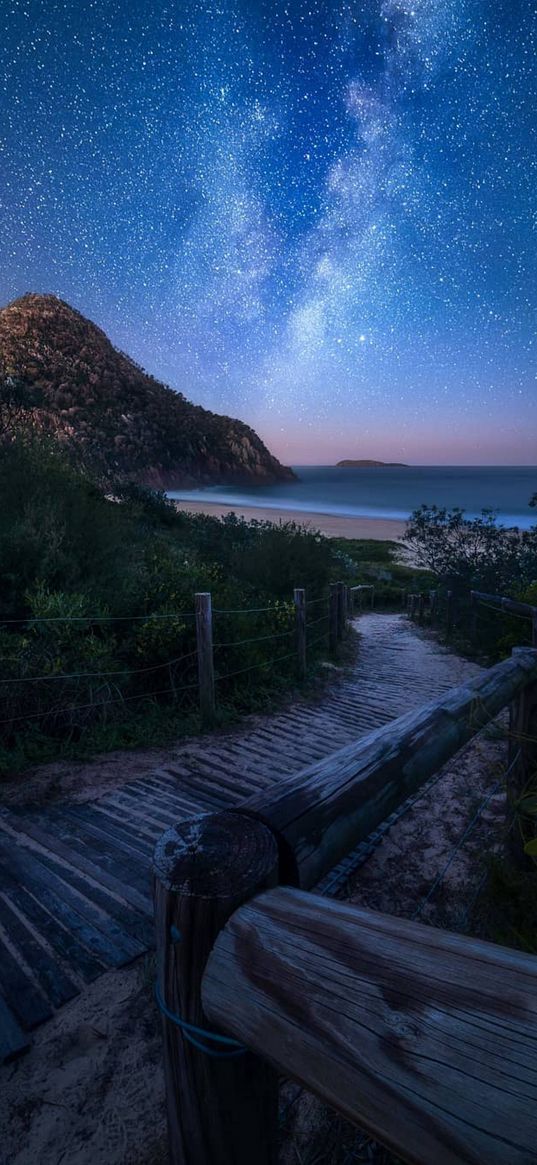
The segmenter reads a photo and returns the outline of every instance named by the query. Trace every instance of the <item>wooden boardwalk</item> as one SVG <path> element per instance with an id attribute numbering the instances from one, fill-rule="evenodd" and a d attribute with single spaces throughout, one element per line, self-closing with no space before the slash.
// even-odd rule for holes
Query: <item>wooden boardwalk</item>
<path id="1" fill-rule="evenodd" d="M 349 675 L 327 692 L 319 704 L 298 703 L 274 716 L 250 716 L 240 729 L 189 740 L 170 751 L 169 764 L 106 794 L 92 803 L 55 805 L 49 808 L 0 811 L 0 1059 L 16 1055 L 29 1044 L 29 1032 L 104 971 L 124 965 L 153 947 L 150 865 L 155 840 L 170 825 L 193 814 L 234 806 L 261 789 L 323 757 L 395 717 L 434 698 L 477 672 L 476 666 L 447 653 L 425 639 L 402 616 L 371 613 L 361 617 L 357 624 L 362 636 L 358 660 Z"/>

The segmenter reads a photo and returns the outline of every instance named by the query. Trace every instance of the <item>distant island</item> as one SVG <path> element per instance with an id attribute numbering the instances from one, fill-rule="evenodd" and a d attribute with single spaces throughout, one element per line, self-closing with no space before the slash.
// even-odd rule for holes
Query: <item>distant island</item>
<path id="1" fill-rule="evenodd" d="M 336 467 L 345 467 L 343 468 L 354 467 L 366 468 L 373 467 L 387 467 L 408 468 L 409 466 L 404 463 L 399 463 L 385 462 L 377 460 L 352 460 L 348 459 L 339 461 L 336 465 Z"/>

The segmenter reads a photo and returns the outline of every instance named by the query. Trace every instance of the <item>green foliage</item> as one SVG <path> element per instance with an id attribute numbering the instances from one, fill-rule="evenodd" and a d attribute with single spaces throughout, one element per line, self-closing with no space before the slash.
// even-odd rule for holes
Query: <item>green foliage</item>
<path id="1" fill-rule="evenodd" d="M 331 540 L 291 523 L 247 522 L 231 514 L 223 520 L 179 512 L 164 495 L 129 485 L 107 498 L 86 470 L 69 462 L 55 443 L 28 436 L 5 443 L 0 462 L 0 567 L 3 583 L 0 604 L 0 765 L 20 764 L 76 747 L 116 747 L 144 739 L 145 725 L 157 735 L 197 725 L 197 664 L 195 650 L 194 592 L 210 591 L 213 595 L 215 656 L 219 703 L 223 720 L 238 710 L 262 706 L 295 681 L 293 587 L 304 586 L 311 601 L 326 593 L 329 581 L 340 576 L 341 567 Z M 310 660 L 323 649 L 321 644 L 310 653 Z"/>
<path id="2" fill-rule="evenodd" d="M 429 571 L 441 586 L 458 594 L 465 594 L 471 589 L 503 595 L 513 594 L 513 589 L 532 585 L 537 577 L 537 526 L 526 532 L 498 525 L 495 513 L 491 510 L 483 510 L 479 518 L 469 519 L 464 516 L 464 511 L 458 508 L 448 509 L 423 505 L 412 514 L 407 527 L 405 543 L 419 566 Z"/>
<path id="3" fill-rule="evenodd" d="M 505 946 L 517 948 L 533 954 L 537 954 L 537 916 L 535 908 L 536 876 L 534 869 L 524 870 L 514 866 L 506 856 L 497 855 L 490 859 L 487 883 L 481 898 L 474 923 L 474 927 L 482 937 Z"/>
<path id="4" fill-rule="evenodd" d="M 345 563 L 342 577 L 353 586 L 362 583 L 375 585 L 375 606 L 400 608 L 402 591 L 415 592 L 429 590 L 433 585 L 433 578 L 430 573 L 401 561 L 402 544 L 392 541 L 359 540 L 349 539 L 333 539 L 340 556 L 340 562 Z"/>

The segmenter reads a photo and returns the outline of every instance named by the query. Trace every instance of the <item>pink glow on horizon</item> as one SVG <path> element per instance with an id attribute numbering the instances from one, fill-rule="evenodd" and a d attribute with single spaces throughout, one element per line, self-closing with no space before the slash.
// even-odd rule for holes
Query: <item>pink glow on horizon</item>
<path id="1" fill-rule="evenodd" d="M 469 424 L 465 430 L 447 431 L 440 424 L 436 427 L 416 427 L 416 432 L 390 432 L 387 426 L 369 427 L 366 432 L 348 430 L 347 435 L 340 430 L 332 432 L 328 429 L 301 428 L 285 430 L 260 420 L 256 430 L 272 452 L 285 464 L 302 465 L 334 464 L 342 459 L 366 459 L 402 462 L 417 465 L 537 465 L 537 438 L 535 433 L 512 428 L 499 432 L 497 426 Z"/>

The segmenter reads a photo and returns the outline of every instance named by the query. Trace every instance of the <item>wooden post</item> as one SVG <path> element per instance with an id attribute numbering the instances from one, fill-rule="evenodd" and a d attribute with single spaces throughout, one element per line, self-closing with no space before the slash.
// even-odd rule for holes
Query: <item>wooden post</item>
<path id="1" fill-rule="evenodd" d="M 329 591 L 329 651 L 331 655 L 335 655 L 337 651 L 338 635 L 338 583 L 331 583 Z"/>
<path id="2" fill-rule="evenodd" d="M 254 895 L 277 884 L 278 854 L 275 838 L 263 823 L 239 812 L 230 811 L 197 817 L 169 829 L 157 843 L 153 862 L 157 963 L 157 1003 L 195 1028 L 214 1033 L 215 1025 L 207 1021 L 201 1004 L 201 980 L 215 939 L 234 911 Z M 163 1012 L 164 1061 L 169 1139 L 170 1165 L 275 1165 L 277 1158 L 277 1122 L 278 1076 L 272 1068 L 250 1053 L 240 1054 L 236 1045 L 217 1042 L 195 1031 L 190 1034 L 208 1053 L 184 1036 L 184 1029 Z"/>
<path id="3" fill-rule="evenodd" d="M 533 610 L 532 621 L 532 647 L 537 648 L 537 608 Z"/>
<path id="4" fill-rule="evenodd" d="M 374 586 L 371 586 L 371 599 L 370 604 L 372 610 L 374 608 L 375 598 L 375 590 Z"/>
<path id="5" fill-rule="evenodd" d="M 280 1072 L 298 1082 L 391 1151 L 374 1156 L 427 1165 L 534 1165 L 537 1133 L 535 1078 L 537 963 L 534 955 L 282 886 L 248 902 L 235 913 L 216 942 L 205 971 L 202 993 L 207 1012 L 216 1023 L 225 1014 L 228 1032 L 271 1061 Z M 296 1162 L 343 1161 L 341 1154 L 301 1155 L 297 1150 Z"/>
<path id="6" fill-rule="evenodd" d="M 436 590 L 430 590 L 429 593 L 430 615 L 430 620 L 432 624 L 435 618 L 436 610 Z"/>
<path id="7" fill-rule="evenodd" d="M 524 795 L 537 794 L 537 681 L 527 683 L 510 705 L 508 761 L 509 773 L 507 784 L 507 810 L 509 830 L 508 835 L 508 850 L 518 865 L 530 867 L 533 863 L 531 858 L 524 854 L 524 842 L 531 840 L 537 835 L 537 819 L 533 816 L 524 817 L 523 813 L 517 812 L 517 804 Z M 514 647 L 511 654 L 516 658 L 527 654 L 528 648 Z M 516 816 L 512 823 L 513 811 Z M 537 661 L 537 649 L 534 655 Z"/>
<path id="8" fill-rule="evenodd" d="M 472 590 L 470 593 L 470 634 L 472 641 L 476 642 L 478 634 L 478 600 L 475 592 Z"/>
<path id="9" fill-rule="evenodd" d="M 341 641 L 344 636 L 346 625 L 346 609 L 345 588 L 345 584 L 341 581 L 337 583 L 338 607 L 338 640 Z"/>
<path id="10" fill-rule="evenodd" d="M 297 654 L 297 668 L 298 680 L 304 681 L 306 674 L 306 609 L 305 590 L 302 588 L 294 588 L 295 617 Z"/>
<path id="11" fill-rule="evenodd" d="M 446 638 L 450 638 L 453 622 L 453 592 L 450 590 L 447 591 L 446 614 Z"/>
<path id="12" fill-rule="evenodd" d="M 210 593 L 196 593 L 195 598 L 196 628 L 198 661 L 199 695 L 202 726 L 208 729 L 214 725 L 216 712 L 215 695 L 213 648 L 212 623 L 212 606 Z"/>
<path id="13" fill-rule="evenodd" d="M 418 614 L 419 622 L 422 623 L 424 614 L 424 595 L 420 592 L 418 596 Z"/>
<path id="14" fill-rule="evenodd" d="M 353 616 L 353 592 L 351 587 L 347 585 L 346 588 L 346 613 L 348 621 L 352 620 Z"/>

